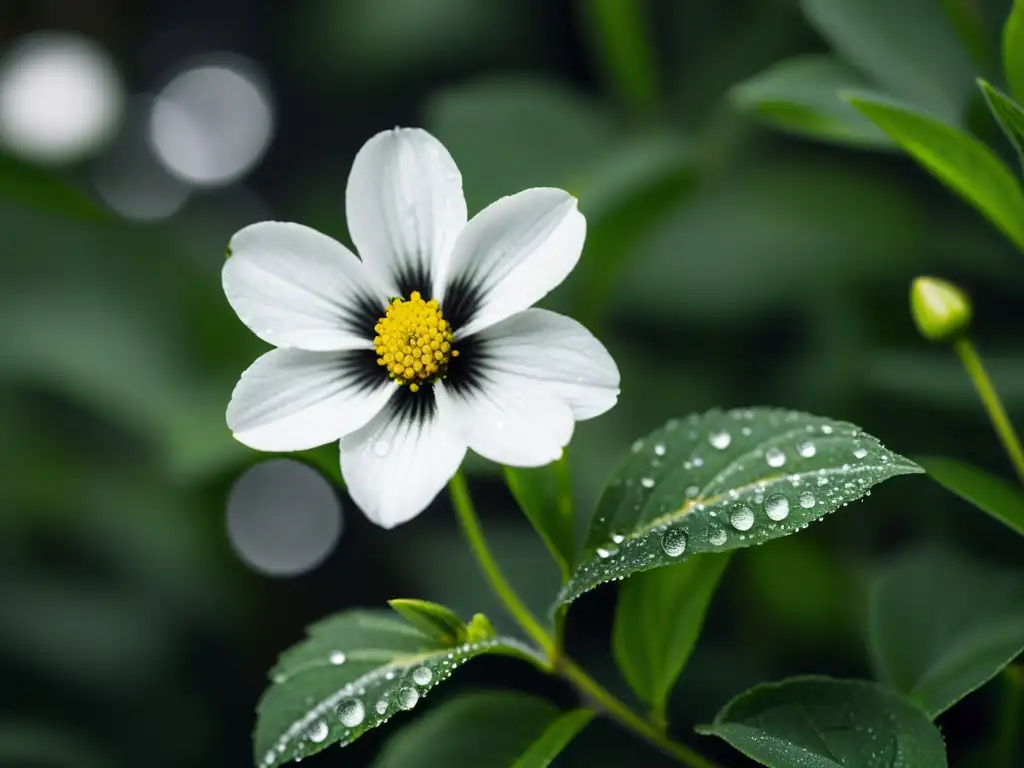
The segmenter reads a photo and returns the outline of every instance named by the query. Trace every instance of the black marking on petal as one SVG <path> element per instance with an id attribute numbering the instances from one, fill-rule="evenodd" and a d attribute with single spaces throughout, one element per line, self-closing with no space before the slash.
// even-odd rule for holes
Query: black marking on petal
<path id="1" fill-rule="evenodd" d="M 390 381 L 386 368 L 377 364 L 377 353 L 373 350 L 357 350 L 342 353 L 342 364 L 343 374 L 347 383 L 355 388 L 366 391 L 377 389 L 383 384 L 394 386 Z"/>
<path id="2" fill-rule="evenodd" d="M 458 395 L 465 396 L 480 390 L 483 384 L 488 362 L 494 354 L 489 352 L 485 341 L 476 336 L 472 336 L 462 340 L 457 340 L 454 346 L 459 352 L 459 356 L 451 359 L 447 366 L 444 379 L 445 385 Z"/>
<path id="3" fill-rule="evenodd" d="M 345 306 L 341 311 L 342 320 L 347 325 L 349 330 L 360 337 L 371 340 L 375 337 L 374 327 L 383 315 L 386 309 L 376 299 L 364 294 L 359 294 L 353 304 Z"/>
<path id="4" fill-rule="evenodd" d="M 395 271 L 395 281 L 402 297 L 407 299 L 413 291 L 419 291 L 425 300 L 429 300 L 432 285 L 430 271 L 424 260 L 417 255 L 411 259 L 400 264 Z"/>
<path id="5" fill-rule="evenodd" d="M 459 275 L 452 280 L 446 290 L 444 304 L 442 308 L 445 318 L 456 331 L 468 324 L 479 311 L 483 303 L 484 292 L 481 283 L 466 275 Z"/>
<path id="6" fill-rule="evenodd" d="M 390 406 L 395 414 L 395 418 L 404 423 L 423 424 L 429 422 L 433 417 L 436 411 L 436 398 L 432 386 L 425 386 L 416 392 L 411 392 L 407 386 L 401 386 L 391 400 Z"/>

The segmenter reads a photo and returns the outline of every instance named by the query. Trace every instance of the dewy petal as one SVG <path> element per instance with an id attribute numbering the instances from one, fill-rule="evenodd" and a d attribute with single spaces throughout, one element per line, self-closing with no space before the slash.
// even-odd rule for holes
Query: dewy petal
<path id="1" fill-rule="evenodd" d="M 426 508 L 456 472 L 466 452 L 466 441 L 458 434 L 446 405 L 438 401 L 437 408 L 418 411 L 402 406 L 401 399 L 397 398 L 364 428 L 343 438 L 340 443 L 342 474 L 351 497 L 372 522 L 384 528 L 392 528 L 412 519 Z M 443 387 L 438 383 L 434 385 L 435 392 Z M 428 397 L 426 391 L 419 396 Z"/>
<path id="2" fill-rule="evenodd" d="M 271 451 L 304 450 L 331 442 L 362 427 L 380 411 L 398 388 L 384 376 L 369 376 L 367 370 L 366 352 L 316 352 L 293 349 L 277 349 L 264 354 L 243 373 L 233 392 L 227 411 L 228 426 L 240 442 L 258 450 Z"/>
<path id="3" fill-rule="evenodd" d="M 386 304 L 386 296 L 353 253 L 332 238 L 299 224 L 278 222 L 264 222 L 251 225 L 236 233 L 230 243 L 230 254 L 222 270 L 223 287 L 228 300 L 240 318 L 257 336 L 276 346 L 316 350 L 372 349 L 373 324 Z"/>
<path id="4" fill-rule="evenodd" d="M 576 420 L 593 418 L 605 412 L 615 405 L 619 393 L 620 375 L 615 362 L 602 344 L 584 326 L 570 318 L 544 309 L 532 308 L 516 314 L 482 331 L 477 337 L 485 354 L 488 368 L 538 381 L 568 403 Z"/>
<path id="5" fill-rule="evenodd" d="M 392 295 L 407 295 L 412 290 L 431 292 L 431 282 L 445 272 L 453 243 L 466 224 L 467 214 L 460 173 L 449 153 L 437 139 L 422 129 L 396 129 L 378 133 L 359 150 L 353 163 L 346 190 L 346 215 L 351 238 L 361 258 Z"/>
<path id="6" fill-rule="evenodd" d="M 456 327 L 460 336 L 467 336 L 531 306 L 563 281 L 577 263 L 585 241 L 586 223 L 574 197 L 559 189 L 535 188 L 500 199 L 483 210 L 468 223 L 454 246 L 449 269 L 449 279 L 442 298 L 455 302 L 460 300 L 459 293 L 472 297 L 466 324 Z"/>
<path id="7" fill-rule="evenodd" d="M 558 459 L 571 438 L 574 425 L 573 413 L 567 403 L 537 381 L 496 369 L 483 368 L 472 387 L 459 389 L 448 387 L 438 396 L 450 399 L 451 407 L 460 432 L 464 435 L 470 449 L 484 457 L 500 464 L 523 467 L 542 466 Z"/>

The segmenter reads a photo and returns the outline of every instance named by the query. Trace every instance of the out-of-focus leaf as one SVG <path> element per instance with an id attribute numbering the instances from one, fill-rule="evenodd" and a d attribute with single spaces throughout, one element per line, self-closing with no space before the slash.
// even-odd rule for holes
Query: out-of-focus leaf
<path id="1" fill-rule="evenodd" d="M 656 67 L 651 54 L 652 47 L 648 37 L 644 15 L 645 6 L 635 3 L 624 3 L 617 0 L 587 0 L 582 7 L 594 50 L 594 56 L 603 67 L 607 78 L 622 100 L 638 112 L 652 109 L 658 92 Z"/>
<path id="2" fill-rule="evenodd" d="M 949 124 L 901 103 L 860 94 L 849 94 L 848 100 L 884 131 L 920 164 L 987 217 L 1024 252 L 1024 193 L 1015 177 L 986 145 Z"/>
<path id="3" fill-rule="evenodd" d="M 737 696 L 720 711 L 712 724 L 696 728 L 701 734 L 719 736 L 751 759 L 771 768 L 839 768 L 844 765 L 862 768 L 945 768 L 947 760 L 941 734 L 919 709 L 897 694 L 869 682 L 853 680 L 836 680 L 823 677 L 800 677 L 755 687 Z"/>
<path id="4" fill-rule="evenodd" d="M 870 75 L 887 91 L 953 122 L 959 122 L 962 111 L 972 93 L 975 71 L 971 61 L 937 0 L 902 0 L 896 3 L 885 0 L 800 0 L 804 11 L 810 21 L 843 58 Z"/>
<path id="5" fill-rule="evenodd" d="M 531 187 L 548 186 L 563 188 L 578 196 L 582 194 L 581 185 L 592 166 L 612 145 L 620 133 L 612 117 L 598 106 L 567 87 L 544 81 L 503 78 L 491 78 L 444 91 L 427 103 L 425 124 L 445 145 L 460 168 L 471 214 L 502 196 L 512 194 Z"/>
<path id="6" fill-rule="evenodd" d="M 827 284 L 831 288 L 873 278 L 905 276 L 922 260 L 928 230 L 926 212 L 914 195 L 885 176 L 851 164 L 791 162 L 744 163 L 676 204 L 642 236 L 610 299 L 617 311 L 651 322 L 690 320 L 705 322 L 740 323 L 776 307 L 791 306 L 795 298 Z"/>
<path id="7" fill-rule="evenodd" d="M 1024 169 L 1024 108 L 983 80 L 979 80 L 979 84 L 991 112 L 999 124 L 1007 138 L 1015 149 Z"/>
<path id="8" fill-rule="evenodd" d="M 567 578 L 573 559 L 573 538 L 574 524 L 573 507 L 568 475 L 568 467 L 564 459 L 538 468 L 505 468 L 506 482 L 521 509 L 540 536 L 563 572 L 563 576 Z"/>
<path id="9" fill-rule="evenodd" d="M 897 475 L 922 472 L 916 464 L 886 449 L 879 441 L 853 425 L 803 413 L 779 409 L 755 408 L 708 412 L 673 421 L 633 444 L 630 455 L 611 479 L 595 513 L 573 575 L 557 597 L 561 606 L 601 583 L 678 562 L 681 556 L 749 547 L 791 533 L 867 493 L 871 487 Z"/>
<path id="10" fill-rule="evenodd" d="M 1004 71 L 1011 92 L 1017 100 L 1024 101 L 1024 0 L 1014 0 L 1012 10 L 1004 25 L 1002 45 Z"/>
<path id="11" fill-rule="evenodd" d="M 283 653 L 271 673 L 272 684 L 258 703 L 254 745 L 256 764 L 268 768 L 311 755 L 338 741 L 345 745 L 399 713 L 413 709 L 421 697 L 451 675 L 455 668 L 484 652 L 532 658 L 532 652 L 514 640 L 501 639 L 457 645 L 439 642 L 385 611 L 347 611 L 323 620 L 309 627 L 307 639 Z"/>
<path id="12" fill-rule="evenodd" d="M 873 663 L 880 678 L 918 703 L 933 718 L 994 677 L 1024 649 L 1024 578 L 1021 573 L 976 562 L 944 549 L 926 549 L 906 555 L 883 572 L 872 587 L 869 615 L 869 639 Z"/>
<path id="13" fill-rule="evenodd" d="M 977 395 L 961 365 L 952 355 L 935 352 L 913 352 L 886 350 L 876 354 L 864 369 L 864 383 L 870 389 L 917 404 L 925 404 L 942 408 L 975 412 L 979 409 Z M 1024 406 L 1024 363 L 1012 349 L 1004 353 L 987 355 L 987 369 L 1005 403 L 1011 408 Z"/>
<path id="14" fill-rule="evenodd" d="M 770 125 L 796 134 L 852 146 L 889 147 L 893 144 L 883 132 L 838 96 L 841 89 L 867 89 L 871 85 L 860 72 L 828 55 L 807 55 L 781 62 L 732 88 L 729 95 L 733 104 L 739 109 L 755 116 Z"/>
<path id="15" fill-rule="evenodd" d="M 424 768 L 438 766 L 462 766 L 479 768 L 544 768 L 593 717 L 589 709 L 564 713 L 548 701 L 523 693 L 502 691 L 467 694 L 448 701 L 390 737 L 373 768 Z"/>
<path id="16" fill-rule="evenodd" d="M 68 185 L 49 172 L 18 161 L 6 154 L 0 152 L 0 197 L 30 207 L 77 219 L 91 221 L 104 221 L 110 218 L 107 213 L 84 193 Z"/>
<path id="17" fill-rule="evenodd" d="M 985 7 L 973 0 L 940 0 L 941 5 L 965 50 L 969 52 L 976 66 L 982 71 L 987 71 L 999 63 L 993 59 L 996 55 Z"/>
<path id="18" fill-rule="evenodd" d="M 613 647 L 618 667 L 636 694 L 656 712 L 664 713 L 668 695 L 687 662 L 700 634 L 705 615 L 731 555 L 706 553 L 674 565 L 632 575 L 619 590 L 613 634 Z"/>
<path id="19" fill-rule="evenodd" d="M 1018 533 L 1024 536 L 1024 494 L 1015 486 L 989 473 L 957 460 L 938 457 L 925 457 L 917 460 L 931 477 L 948 490 L 998 520 Z"/>

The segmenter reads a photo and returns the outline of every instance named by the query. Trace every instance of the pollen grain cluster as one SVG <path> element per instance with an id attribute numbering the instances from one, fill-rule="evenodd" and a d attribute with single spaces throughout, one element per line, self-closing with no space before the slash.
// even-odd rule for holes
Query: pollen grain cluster
<path id="1" fill-rule="evenodd" d="M 417 391 L 422 383 L 430 383 L 443 374 L 451 358 L 458 356 L 458 351 L 453 349 L 454 335 L 451 326 L 445 319 L 436 299 L 425 301 L 419 292 L 413 291 L 407 300 L 400 298 L 393 299 L 385 314 L 374 327 L 375 333 L 374 343 L 378 358 L 378 365 L 386 368 L 391 379 L 400 385 L 408 385 L 411 392 Z"/>

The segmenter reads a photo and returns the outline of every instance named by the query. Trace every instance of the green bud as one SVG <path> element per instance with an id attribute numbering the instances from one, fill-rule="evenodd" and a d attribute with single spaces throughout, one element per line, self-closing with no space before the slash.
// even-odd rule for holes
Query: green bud
<path id="1" fill-rule="evenodd" d="M 972 315 L 972 307 L 970 301 L 964 292 L 955 285 L 933 277 L 917 277 L 912 284 L 910 295 L 911 310 L 915 322 L 922 335 L 933 341 L 946 341 L 951 340 L 968 329 Z"/>
<path id="2" fill-rule="evenodd" d="M 496 631 L 487 617 L 481 613 L 477 613 L 472 618 L 466 630 L 466 640 L 469 642 L 476 642 L 493 639 L 496 635 Z"/>

